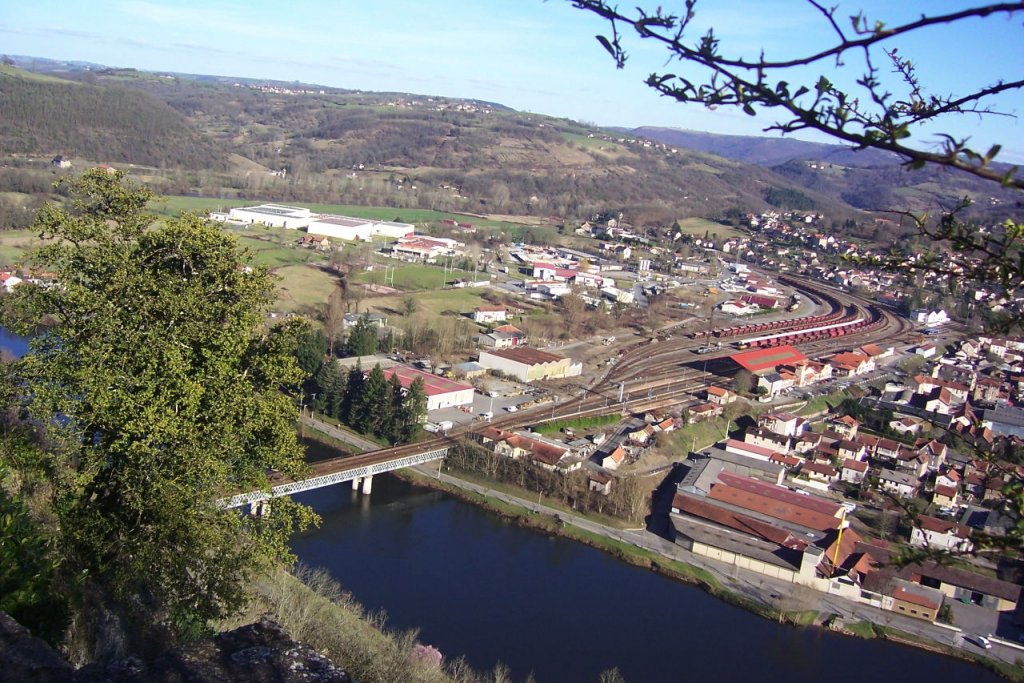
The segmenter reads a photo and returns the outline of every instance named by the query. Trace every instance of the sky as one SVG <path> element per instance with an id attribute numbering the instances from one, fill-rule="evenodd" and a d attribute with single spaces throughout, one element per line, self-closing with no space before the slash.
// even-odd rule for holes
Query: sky
<path id="1" fill-rule="evenodd" d="M 681 105 L 649 89 L 642 81 L 653 71 L 683 69 L 655 45 L 629 34 L 624 44 L 631 57 L 621 71 L 593 36 L 609 32 L 602 19 L 572 7 L 568 0 L 331 0 L 92 0 L 88 2 L 0 0 L 0 53 L 82 61 L 148 70 L 298 81 L 359 90 L 392 91 L 493 101 L 518 109 L 605 126 L 662 126 L 729 134 L 756 135 L 776 120 L 769 111 L 750 117 L 735 109 Z M 894 45 L 917 65 L 922 84 L 932 93 L 961 95 L 998 81 L 1024 79 L 1023 11 L 1013 18 L 999 16 L 930 29 Z M 762 48 L 769 58 L 793 57 L 827 45 L 833 36 L 823 18 L 804 0 L 702 0 L 698 5 L 693 36 L 714 25 L 723 52 L 755 57 Z M 937 131 L 968 137 L 978 149 L 1002 143 L 1001 161 L 1024 163 L 1024 93 L 1013 93 L 991 102 L 1003 116 L 962 116 L 944 121 L 941 128 L 919 132 L 922 144 L 935 145 Z M 947 0 L 902 0 L 898 2 L 829 0 L 844 27 L 858 10 L 892 25 L 928 13 L 955 12 L 975 3 Z M 853 55 L 840 70 L 830 63 L 812 71 L 785 77 L 791 84 L 825 75 L 835 82 L 851 84 L 864 70 Z M 682 4 L 677 0 L 623 3 L 623 10 L 637 4 L 669 10 Z M 826 141 L 823 137 L 803 133 L 794 137 Z"/>

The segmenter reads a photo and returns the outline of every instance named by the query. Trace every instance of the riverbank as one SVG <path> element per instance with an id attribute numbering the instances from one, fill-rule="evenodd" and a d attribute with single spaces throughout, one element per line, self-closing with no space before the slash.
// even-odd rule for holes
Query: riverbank
<path id="1" fill-rule="evenodd" d="M 767 619 L 793 625 L 818 625 L 837 616 L 849 626 L 836 632 L 861 638 L 874 638 L 912 646 L 978 664 L 1010 680 L 1024 681 L 1024 670 L 1013 662 L 977 655 L 958 646 L 959 638 L 955 631 L 939 629 L 931 624 L 754 574 L 689 553 L 675 544 L 642 530 L 628 530 L 609 527 L 585 518 L 437 471 L 424 468 L 414 472 L 409 470 L 395 474 L 413 484 L 445 492 L 461 500 L 492 511 L 520 525 L 579 542 L 602 551 L 624 562 L 697 587 L 716 598 Z M 932 631 L 940 631 L 940 641 L 933 636 Z"/>

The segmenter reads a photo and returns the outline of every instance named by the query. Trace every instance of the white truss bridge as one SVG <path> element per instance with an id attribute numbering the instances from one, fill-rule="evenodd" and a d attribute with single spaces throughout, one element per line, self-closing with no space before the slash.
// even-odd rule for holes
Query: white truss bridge
<path id="1" fill-rule="evenodd" d="M 280 484 L 272 487 L 269 491 L 262 490 L 241 494 L 218 501 L 224 508 L 233 508 L 261 503 L 272 498 L 289 495 L 350 481 L 370 481 L 373 475 L 413 466 L 446 457 L 449 447 L 442 447 L 412 455 L 403 455 L 351 467 L 346 467 L 346 461 L 365 461 L 364 457 L 358 456 L 313 464 L 314 470 L 324 470 L 309 478 Z M 369 494 L 369 487 L 364 483 L 364 492 Z"/>

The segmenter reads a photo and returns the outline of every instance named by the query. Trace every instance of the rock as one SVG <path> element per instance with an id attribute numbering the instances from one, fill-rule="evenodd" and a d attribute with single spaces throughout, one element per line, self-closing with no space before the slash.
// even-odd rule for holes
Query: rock
<path id="1" fill-rule="evenodd" d="M 292 640 L 279 625 L 266 619 L 162 654 L 146 664 L 133 656 L 102 664 L 92 664 L 76 671 L 42 640 L 34 638 L 24 627 L 0 611 L 0 683 L 31 681 L 39 683 L 193 683 L 352 683 L 351 678 L 328 659 L 308 646 Z"/>

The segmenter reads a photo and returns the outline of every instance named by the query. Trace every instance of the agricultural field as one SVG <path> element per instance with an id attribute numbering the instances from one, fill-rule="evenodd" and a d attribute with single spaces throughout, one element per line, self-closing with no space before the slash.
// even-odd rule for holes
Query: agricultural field
<path id="1" fill-rule="evenodd" d="M 354 282 L 364 284 L 377 284 L 384 285 L 405 291 L 437 290 L 443 288 L 446 282 L 466 277 L 473 274 L 459 269 L 445 271 L 443 266 L 407 263 L 390 259 L 382 259 L 374 266 L 374 270 L 361 272 L 353 277 Z"/>
<path id="2" fill-rule="evenodd" d="M 742 235 L 740 231 L 733 227 L 721 224 L 714 221 L 702 218 L 687 218 L 678 221 L 682 232 L 686 234 L 702 237 L 706 232 L 710 235 L 718 239 L 734 237 Z"/>
<path id="3" fill-rule="evenodd" d="M 360 218 L 421 224 L 447 219 L 471 223 L 479 227 L 504 229 L 514 225 L 507 222 L 454 213 L 439 212 L 427 209 L 408 209 L 296 202 L 292 204 L 309 208 L 314 212 L 345 215 Z M 183 211 L 190 211 L 202 213 L 264 203 L 276 203 L 271 200 L 253 200 L 179 196 L 169 196 L 154 201 L 151 206 L 152 210 L 163 215 L 175 215 Z"/>
<path id="4" fill-rule="evenodd" d="M 41 244 L 35 232 L 30 230 L 12 230 L 10 231 L 0 231 L 0 267 L 9 267 L 18 263 L 25 253 Z"/>
<path id="5" fill-rule="evenodd" d="M 275 272 L 277 280 L 277 301 L 275 312 L 305 315 L 315 318 L 332 293 L 339 285 L 338 279 L 326 272 L 306 265 L 291 265 L 278 268 Z"/>
<path id="6" fill-rule="evenodd" d="M 429 322 L 446 313 L 454 313 L 461 314 L 470 312 L 474 308 L 487 303 L 481 296 L 488 290 L 485 288 L 462 288 L 421 292 L 416 294 L 414 298 L 418 308 L 413 315 L 413 319 L 421 319 Z M 363 300 L 362 309 L 373 310 L 393 316 L 402 316 L 405 295 L 400 296 L 368 297 Z"/>

